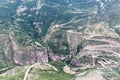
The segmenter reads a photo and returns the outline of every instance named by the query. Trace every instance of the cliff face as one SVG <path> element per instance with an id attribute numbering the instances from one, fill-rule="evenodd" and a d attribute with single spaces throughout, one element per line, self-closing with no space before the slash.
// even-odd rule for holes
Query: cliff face
<path id="1" fill-rule="evenodd" d="M 6 66 L 11 66 L 15 64 L 23 65 L 32 64 L 38 62 L 42 63 L 47 62 L 48 62 L 48 58 L 47 51 L 44 49 L 39 49 L 38 47 L 30 46 L 24 47 L 22 50 L 20 47 L 15 40 L 16 40 L 14 37 L 14 33 L 10 31 L 8 35 L 3 34 L 5 35 L 0 34 L 2 35 L 0 35 L 1 39 L 1 65 Z"/>

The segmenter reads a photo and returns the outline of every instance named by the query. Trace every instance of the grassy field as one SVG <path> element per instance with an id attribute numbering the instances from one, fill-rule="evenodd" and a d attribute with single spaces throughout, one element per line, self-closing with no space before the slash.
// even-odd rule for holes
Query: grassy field
<path id="1" fill-rule="evenodd" d="M 31 69 L 28 74 L 27 76 L 27 80 L 74 80 L 75 78 L 75 76 L 73 75 L 68 74 L 62 71 L 62 69 L 63 63 L 59 62 L 58 65 L 55 66 L 56 65 L 51 65 L 54 66 L 58 69 L 58 71 L 55 71 L 52 67 L 42 64 L 44 65 L 39 64 L 35 66 L 32 68 Z M 24 67 L 23 66 L 19 66 L 17 67 L 13 67 L 15 68 L 6 71 L 0 74 L 0 80 L 23 80 L 24 78 L 26 70 L 27 72 L 28 66 Z M 56 63 L 54 62 L 50 63 L 52 64 Z"/>

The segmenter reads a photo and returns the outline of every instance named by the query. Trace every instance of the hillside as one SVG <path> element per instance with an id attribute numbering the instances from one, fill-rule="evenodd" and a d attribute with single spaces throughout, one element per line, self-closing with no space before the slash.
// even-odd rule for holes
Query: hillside
<path id="1" fill-rule="evenodd" d="M 95 78 L 99 77 L 99 80 L 120 80 L 120 34 L 120 6 L 119 8 L 120 0 L 0 0 L 0 80 L 40 80 L 38 79 L 45 80 L 87 80 L 91 79 L 94 80 L 98 80 Z"/>

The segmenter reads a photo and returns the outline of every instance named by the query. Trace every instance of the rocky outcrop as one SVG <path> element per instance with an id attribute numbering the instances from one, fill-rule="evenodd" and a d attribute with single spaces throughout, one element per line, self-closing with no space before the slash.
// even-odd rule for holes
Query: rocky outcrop
<path id="1" fill-rule="evenodd" d="M 23 65 L 32 64 L 37 62 L 42 63 L 48 62 L 48 56 L 46 52 L 44 51 L 46 50 L 41 50 L 36 48 L 32 46 L 27 47 L 27 49 L 25 51 L 21 50 L 20 49 L 18 45 L 15 41 L 14 36 L 13 38 L 14 34 L 12 31 L 9 33 L 9 37 L 11 41 L 11 45 L 14 53 L 14 62 L 17 64 Z"/>
<path id="2" fill-rule="evenodd" d="M 81 33 L 71 30 L 68 30 L 67 33 L 67 40 L 69 45 L 70 51 L 70 55 L 71 57 L 75 57 L 77 53 L 77 48 L 79 44 L 83 41 L 83 37 Z"/>

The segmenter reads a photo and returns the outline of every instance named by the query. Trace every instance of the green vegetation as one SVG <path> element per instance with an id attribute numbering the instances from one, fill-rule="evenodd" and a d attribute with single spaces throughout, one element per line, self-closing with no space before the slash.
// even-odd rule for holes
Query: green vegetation
<path id="1" fill-rule="evenodd" d="M 105 60 L 110 61 L 111 59 L 111 67 L 115 64 L 112 65 L 112 61 L 119 62 L 120 58 L 117 56 L 111 56 L 115 53 L 111 51 L 115 51 L 116 53 L 120 53 L 119 46 L 115 45 L 120 43 L 120 38 L 119 36 L 120 34 L 119 26 L 115 29 L 114 26 L 120 23 L 120 19 L 118 15 L 114 14 L 111 12 L 110 14 L 106 14 L 106 8 L 108 5 L 110 0 L 106 2 L 108 4 L 105 4 L 104 11 L 100 6 L 99 1 L 91 0 L 93 1 L 85 0 L 40 0 L 41 2 L 39 6 L 41 9 L 37 10 L 37 1 L 39 0 L 25 0 L 25 2 L 22 0 L 0 0 L 0 70 L 11 66 L 14 66 L 14 68 L 0 73 L 0 80 L 23 80 L 24 75 L 26 70 L 25 67 L 19 66 L 19 67 L 13 62 L 24 63 L 29 63 L 29 59 L 31 63 L 38 62 L 36 61 L 40 60 L 39 56 L 41 57 L 45 54 L 46 56 L 45 46 L 49 47 L 51 53 L 53 50 L 53 54 L 57 55 L 70 56 L 70 50 L 74 50 L 75 57 L 72 56 L 72 57 L 62 62 L 63 61 L 52 61 L 49 63 L 58 69 L 58 71 L 54 71 L 53 69 L 40 69 L 36 68 L 37 67 L 36 65 L 34 69 L 33 67 L 28 74 L 28 79 L 31 80 L 74 80 L 75 76 L 73 75 L 67 74 L 63 72 L 63 68 L 66 64 L 71 66 L 79 66 L 83 66 L 83 70 L 82 68 L 78 70 L 78 73 L 82 73 L 86 71 L 88 72 L 96 68 L 97 67 L 85 68 L 84 67 L 95 64 L 96 66 L 100 64 L 96 61 L 102 60 L 101 61 L 105 59 Z M 105 73 L 104 77 L 107 79 L 112 78 L 116 78 L 116 80 L 120 80 L 119 74 L 115 69 L 111 70 L 105 69 L 104 72 Z M 74 31 L 79 34 L 74 34 L 69 37 L 69 35 L 67 35 L 68 31 L 69 30 L 73 30 L 68 33 L 72 33 L 72 31 Z M 13 38 L 13 42 L 10 35 L 10 31 L 13 32 L 12 36 Z M 24 10 L 22 6 L 23 6 L 27 7 L 26 8 L 25 12 Z M 75 39 L 71 40 L 67 39 L 73 38 L 74 38 L 75 35 Z M 51 27 L 55 25 L 61 25 L 55 27 Z M 15 56 L 13 55 L 16 54 L 21 53 L 19 55 Z M 110 8 L 110 9 L 115 9 L 113 10 L 112 11 L 116 10 L 116 8 Z M 73 59 L 73 65 L 72 64 L 70 65 L 70 64 Z M 103 41 L 99 41 L 99 39 L 103 39 Z M 106 51 L 105 53 L 104 49 L 108 50 L 108 52 Z M 73 45 L 75 49 L 70 49 L 72 48 Z M 16 47 L 14 50 L 11 48 Z M 13 4 L 12 2 L 10 3 L 9 1 L 13 1 Z M 79 36 L 79 35 L 83 37 L 81 38 Z M 84 41 L 82 38 L 86 39 Z M 119 14 L 119 11 L 116 13 Z M 13 59 L 18 59 L 19 60 L 15 60 Z M 105 0 L 101 0 L 102 2 Z M 98 39 L 98 41 L 96 40 L 94 39 Z M 95 51 L 96 53 L 92 52 Z M 44 59 L 44 55 L 43 58 L 41 59 Z M 104 66 L 107 67 L 107 65 Z M 66 1 L 71 1 L 69 2 Z M 20 11 L 21 13 L 18 12 Z M 109 49 L 106 48 L 108 47 Z M 29 58 L 34 58 L 32 59 Z M 75 64 L 74 62 L 75 59 Z M 39 61 L 42 62 L 44 61 Z"/>
<path id="2" fill-rule="evenodd" d="M 57 42 L 57 43 L 51 41 L 47 43 L 48 45 L 52 50 L 55 54 L 61 54 L 66 55 L 70 53 L 70 49 L 69 51 L 68 47 L 66 48 L 68 49 L 60 49 L 61 45 L 60 46 L 61 42 Z M 63 42 L 63 46 L 68 46 L 68 44 L 65 42 Z"/>
<path id="3" fill-rule="evenodd" d="M 32 78 L 31 80 L 39 80 L 39 79 L 44 80 L 74 80 L 74 76 L 72 75 L 67 74 L 63 72 L 59 72 L 49 71 L 46 71 L 42 72 L 36 74 L 39 75 L 38 79 L 37 79 Z"/>
<path id="4" fill-rule="evenodd" d="M 0 80 L 23 80 L 25 70 L 24 67 L 16 67 L 14 68 L 9 70 L 3 73 L 5 75 L 1 75 L 0 73 Z"/>
<path id="5" fill-rule="evenodd" d="M 31 37 L 23 32 L 19 31 L 21 30 L 13 29 L 14 35 L 15 33 L 14 37 L 16 41 L 19 45 L 19 46 L 23 47 L 27 47 L 27 46 L 31 45 L 31 44 L 33 41 Z"/>
<path id="6" fill-rule="evenodd" d="M 21 76 L 22 77 L 24 76 L 20 74 L 19 75 L 9 76 L 6 77 L 0 76 L 0 80 L 22 80 Z"/>
<path id="7" fill-rule="evenodd" d="M 0 42 L 0 69 L 10 66 L 13 66 L 14 64 L 13 58 L 7 58 L 9 55 L 9 57 L 13 57 L 13 52 L 10 46 L 10 42 L 6 36 L 6 39 L 3 39 L 3 37 L 1 37 Z M 5 41 L 9 44 L 4 44 L 5 42 Z M 6 45 L 8 46 L 5 46 Z M 4 49 L 3 50 L 3 48 L 4 48 Z M 9 53 L 9 54 L 8 55 L 8 53 Z"/>
<path id="8" fill-rule="evenodd" d="M 115 79 L 116 80 L 120 80 L 120 74 L 113 69 L 111 70 L 106 68 L 104 69 L 103 70 L 104 74 L 103 75 L 106 80 Z"/>
<path id="9" fill-rule="evenodd" d="M 96 67 L 87 67 L 89 68 L 80 69 L 79 68 L 77 72 L 79 73 L 82 73 L 86 71 L 89 72 L 96 69 Z"/>
<path id="10" fill-rule="evenodd" d="M 58 71 L 54 71 L 52 68 L 51 70 L 48 66 L 48 70 L 47 68 L 45 69 L 34 68 L 30 71 L 29 75 L 31 76 L 28 76 L 28 80 L 39 80 L 37 79 L 44 80 L 74 80 L 75 76 L 74 75 L 66 74 L 67 73 L 63 72 L 63 68 L 65 65 L 66 64 L 60 61 L 53 61 L 49 63 L 51 64 L 51 65 L 57 68 Z M 36 77 L 31 77 L 34 76 Z"/>
<path id="11" fill-rule="evenodd" d="M 50 62 L 50 64 L 56 67 L 56 69 L 57 67 L 59 71 L 63 71 L 63 68 L 66 64 L 64 62 L 60 61 L 54 61 Z"/>
<path id="12" fill-rule="evenodd" d="M 66 38 L 67 38 L 66 33 L 67 32 L 60 30 L 55 31 L 54 34 L 53 32 L 51 37 L 47 42 L 48 46 L 52 49 L 52 51 L 56 54 L 68 55 L 70 53 L 69 46 L 69 45 Z"/>
<path id="13" fill-rule="evenodd" d="M 60 61 L 53 61 L 51 62 L 50 63 L 50 64 L 58 69 L 58 71 L 55 71 L 51 68 L 47 66 L 43 65 L 45 67 L 42 67 L 42 65 L 36 65 L 36 66 L 32 68 L 27 77 L 27 80 L 74 80 L 75 78 L 75 76 L 73 75 L 67 74 L 62 71 L 62 70 L 65 65 L 66 64 Z M 21 66 L 17 67 L 16 67 L 12 69 L 8 70 L 2 74 L 4 74 L 5 75 L 0 74 L 0 80 L 23 80 L 25 74 L 26 68 Z"/>
<path id="14" fill-rule="evenodd" d="M 90 55 L 84 55 L 86 56 L 81 56 L 83 57 L 79 58 L 79 62 L 83 64 L 88 63 L 92 64 L 92 56 Z"/>

